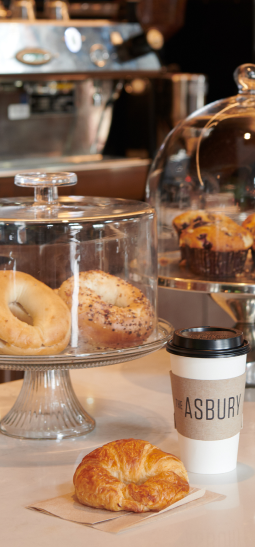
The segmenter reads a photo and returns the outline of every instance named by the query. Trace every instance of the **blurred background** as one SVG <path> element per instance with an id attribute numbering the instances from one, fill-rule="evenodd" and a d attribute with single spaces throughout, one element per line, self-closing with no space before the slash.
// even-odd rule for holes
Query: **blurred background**
<path id="1" fill-rule="evenodd" d="M 151 162 L 167 133 L 181 120 L 195 110 L 212 101 L 236 94 L 233 71 L 240 64 L 254 61 L 254 0 L 118 0 L 80 2 L 59 0 L 0 0 L 0 195 L 14 195 L 13 176 L 17 171 L 38 168 L 74 170 L 80 175 L 75 193 L 144 199 L 145 183 Z"/>
<path id="2" fill-rule="evenodd" d="M 208 103 L 237 93 L 232 73 L 239 64 L 254 62 L 254 0 L 102 0 L 84 2 L 57 0 L 0 0 L 0 197 L 32 194 L 28 189 L 13 187 L 13 176 L 20 171 L 55 170 L 75 171 L 78 175 L 78 183 L 73 192 L 79 195 L 118 197 L 144 200 L 146 181 L 152 160 L 168 132 L 189 114 Z M 176 328 L 186 326 L 202 323 L 232 324 L 232 320 L 205 295 L 161 289 L 159 293 L 159 315 L 172 322 Z M 11 371 L 0 371 L 0 382 L 13 378 Z M 61 190 L 62 194 L 69 193 L 69 188 Z M 183 309 L 183 298 L 185 298 L 185 316 Z"/>

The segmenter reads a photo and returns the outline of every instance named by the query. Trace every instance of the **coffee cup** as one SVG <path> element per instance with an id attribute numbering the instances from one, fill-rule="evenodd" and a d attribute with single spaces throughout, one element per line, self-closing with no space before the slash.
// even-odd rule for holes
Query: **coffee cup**
<path id="1" fill-rule="evenodd" d="M 205 326 L 176 330 L 171 341 L 167 345 L 167 350 L 171 355 L 171 381 L 174 407 L 175 425 L 177 430 L 181 459 L 189 472 L 204 474 L 217 474 L 231 471 L 236 468 L 240 431 L 242 427 L 242 420 L 246 371 L 246 358 L 250 348 L 241 331 L 219 327 Z"/>

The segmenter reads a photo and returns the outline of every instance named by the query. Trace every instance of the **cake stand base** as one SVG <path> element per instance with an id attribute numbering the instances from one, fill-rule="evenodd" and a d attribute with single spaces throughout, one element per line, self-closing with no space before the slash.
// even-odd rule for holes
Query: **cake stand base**
<path id="1" fill-rule="evenodd" d="M 0 431 L 4 434 L 12 437 L 42 440 L 49 439 L 60 440 L 64 438 L 84 435 L 92 431 L 95 426 L 95 422 L 83 408 L 79 402 L 74 392 L 71 382 L 70 375 L 68 370 L 48 370 L 46 371 L 25 371 L 23 384 L 19 395 L 14 405 L 8 413 L 2 420 L 0 424 Z"/>
<path id="2" fill-rule="evenodd" d="M 0 369 L 25 370 L 23 385 L 17 400 L 12 408 L 0 423 L 0 432 L 6 435 L 18 438 L 44 440 L 48 439 L 59 440 L 69 437 L 74 437 L 87 434 L 95 428 L 95 420 L 83 409 L 76 396 L 72 386 L 68 369 L 98 367 L 112 365 L 137 359 L 163 348 L 173 333 L 173 326 L 166 321 L 159 319 L 156 332 L 144 343 L 138 346 L 118 349 L 108 349 L 90 353 L 76 354 L 71 347 L 66 353 L 50 356 L 26 356 L 0 355 Z"/>

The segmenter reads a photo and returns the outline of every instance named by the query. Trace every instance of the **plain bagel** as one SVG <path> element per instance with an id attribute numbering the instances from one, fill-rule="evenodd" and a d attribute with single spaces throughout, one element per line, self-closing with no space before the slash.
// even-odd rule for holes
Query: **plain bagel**
<path id="1" fill-rule="evenodd" d="M 29 275 L 21 272 L 13 271 L 0 271 L 0 353 L 4 354 L 21 355 L 45 355 L 56 354 L 62 351 L 68 344 L 70 336 L 71 324 L 70 313 L 66 305 L 60 297 L 53 292 L 48 286 Z"/>
<path id="2" fill-rule="evenodd" d="M 78 324 L 79 330 L 85 337 L 94 341 L 98 344 L 113 348 L 126 347 L 139 344 L 146 340 L 152 332 L 155 324 L 155 316 L 150 302 L 138 288 L 120 278 L 98 270 L 81 272 L 77 278 L 71 277 L 63 283 L 58 291 L 59 296 L 64 300 L 72 314 L 78 309 Z"/>

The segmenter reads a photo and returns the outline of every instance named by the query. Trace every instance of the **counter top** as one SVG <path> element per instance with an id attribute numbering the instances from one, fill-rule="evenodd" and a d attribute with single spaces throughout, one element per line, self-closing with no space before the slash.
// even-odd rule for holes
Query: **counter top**
<path id="1" fill-rule="evenodd" d="M 241 433 L 237 469 L 229 473 L 214 476 L 189 474 L 190 484 L 226 495 L 224 500 L 188 510 L 174 516 L 167 514 L 158 521 L 153 519 L 140 527 L 114 535 L 25 509 L 27 505 L 72 491 L 72 476 L 83 456 L 98 446 L 116 439 L 133 437 L 147 440 L 166 451 L 179 455 L 177 436 L 173 421 L 173 408 L 169 375 L 170 364 L 169 355 L 164 349 L 132 362 L 106 367 L 71 371 L 71 377 L 75 391 L 83 406 L 96 420 L 96 429 L 86 436 L 59 441 L 36 441 L 15 439 L 0 434 L 0 529 L 1 547 L 69 547 L 73 545 L 77 547 L 129 547 L 131 541 L 134 547 L 174 546 L 187 547 L 254 547 L 255 541 L 255 389 L 247 390 L 244 408 L 244 427 Z M 0 418 L 4 416 L 16 400 L 22 381 L 0 384 Z"/>

